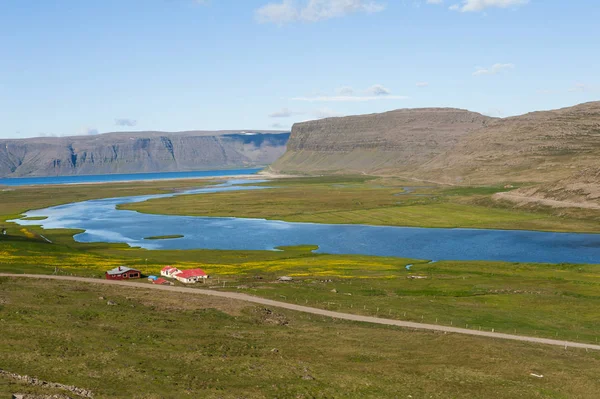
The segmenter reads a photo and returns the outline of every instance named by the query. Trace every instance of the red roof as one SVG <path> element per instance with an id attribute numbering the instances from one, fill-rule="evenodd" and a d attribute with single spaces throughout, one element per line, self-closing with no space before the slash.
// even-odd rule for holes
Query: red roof
<path id="1" fill-rule="evenodd" d="M 201 269 L 188 269 L 190 270 L 185 270 L 180 272 L 176 274 L 176 277 L 184 278 L 186 279 L 194 277 L 203 277 L 208 275 Z"/>
<path id="2" fill-rule="evenodd" d="M 168 281 L 162 278 L 159 278 L 155 280 L 154 279 L 153 284 L 161 285 L 167 283 L 168 283 Z"/>
<path id="3" fill-rule="evenodd" d="M 164 271 L 165 272 L 176 268 L 173 267 L 171 266 L 166 266 L 160 271 Z"/>

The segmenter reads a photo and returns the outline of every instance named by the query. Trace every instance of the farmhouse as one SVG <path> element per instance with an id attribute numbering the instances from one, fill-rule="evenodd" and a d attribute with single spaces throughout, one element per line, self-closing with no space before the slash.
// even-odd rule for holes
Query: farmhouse
<path id="1" fill-rule="evenodd" d="M 172 278 L 176 274 L 181 272 L 180 270 L 174 267 L 170 266 L 165 266 L 161 271 L 161 276 L 166 277 Z"/>
<path id="2" fill-rule="evenodd" d="M 209 276 L 201 269 L 192 269 L 188 270 L 185 270 L 175 274 L 172 276 L 181 282 L 187 284 L 195 283 L 201 280 L 205 281 Z"/>
<path id="3" fill-rule="evenodd" d="M 137 279 L 141 278 L 141 272 L 138 270 L 123 266 L 116 267 L 118 268 L 110 270 L 105 273 L 106 279 L 111 280 Z"/>

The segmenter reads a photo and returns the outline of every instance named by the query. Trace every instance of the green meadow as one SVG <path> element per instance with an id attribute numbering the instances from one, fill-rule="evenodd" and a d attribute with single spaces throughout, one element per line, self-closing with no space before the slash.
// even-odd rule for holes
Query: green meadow
<path id="1" fill-rule="evenodd" d="M 0 278 L 0 367 L 15 373 L 31 375 L 46 381 L 57 382 L 91 390 L 96 398 L 323 398 L 549 398 L 593 398 L 600 389 L 597 371 L 600 367 L 600 353 L 450 334 L 422 332 L 353 323 L 200 296 L 100 286 L 89 284 Z M 0 376 L 0 397 L 9 397 L 13 393 L 57 394 L 62 391 L 26 385 Z"/>
<path id="2" fill-rule="evenodd" d="M 4 339 L 0 344 L 0 369 L 90 388 L 101 397 L 191 397 L 250 398 L 401 397 L 426 398 L 482 397 L 588 398 L 600 388 L 593 372 L 600 364 L 600 354 L 452 335 L 434 334 L 342 322 L 208 298 L 67 283 L 0 278 L 0 326 Z M 156 274 L 168 263 L 181 268 L 202 267 L 212 276 L 208 283 L 195 288 L 242 292 L 267 298 L 338 311 L 483 330 L 592 343 L 600 340 L 600 270 L 598 265 L 554 265 L 488 262 L 454 262 L 315 253 L 316 246 L 283 247 L 278 251 L 150 251 L 117 244 L 75 242 L 73 230 L 44 230 L 37 226 L 22 227 L 5 221 L 26 211 L 86 199 L 178 191 L 211 183 L 206 181 L 175 181 L 59 187 L 23 187 L 0 192 L 0 221 L 9 234 L 0 236 L 0 273 L 33 273 L 103 277 L 104 271 L 120 265 L 138 268 L 145 274 Z M 277 189 L 185 196 L 131 205 L 140 211 L 221 216 L 246 216 L 298 221 L 415 225 L 436 227 L 525 228 L 567 231 L 597 231 L 600 225 L 595 216 L 557 215 L 546 209 L 515 209 L 489 201 L 490 196 L 502 188 L 447 188 L 420 186 L 389 179 L 335 177 L 310 179 L 288 179 L 264 183 Z M 0 378 L 0 394 L 31 388 Z M 280 276 L 293 276 L 293 282 L 278 282 Z M 118 306 L 107 306 L 100 296 L 113 300 Z M 545 374 L 544 380 L 531 377 L 530 373 Z M 103 384 L 108 379 L 119 384 Z"/>
<path id="3" fill-rule="evenodd" d="M 178 215 L 262 218 L 295 222 L 385 225 L 414 227 L 506 229 L 572 232 L 600 232 L 600 212 L 583 210 L 579 212 L 547 209 L 542 207 L 515 208 L 506 203 L 492 201 L 491 196 L 495 193 L 509 190 L 502 187 L 453 187 L 435 186 L 389 178 L 357 177 L 341 177 L 294 178 L 277 180 L 261 184 L 267 189 L 251 191 L 238 191 L 179 196 L 175 198 L 155 199 L 140 203 L 122 205 L 121 209 L 135 210 L 146 213 Z"/>

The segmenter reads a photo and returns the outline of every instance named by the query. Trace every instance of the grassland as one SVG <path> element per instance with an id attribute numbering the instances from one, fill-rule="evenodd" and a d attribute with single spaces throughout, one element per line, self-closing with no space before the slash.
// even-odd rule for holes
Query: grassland
<path id="1" fill-rule="evenodd" d="M 502 187 L 478 187 L 454 188 L 426 185 L 386 178 L 352 177 L 289 178 L 262 184 L 269 189 L 254 191 L 243 191 L 181 196 L 165 199 L 155 199 L 140 203 L 122 205 L 121 208 L 147 213 L 181 215 L 262 218 L 298 222 L 385 225 L 417 227 L 508 229 L 570 232 L 600 232 L 600 211 L 589 211 L 568 212 L 564 210 L 558 211 L 541 207 L 532 207 L 521 209 L 491 200 L 491 194 L 509 190 Z"/>
<path id="2" fill-rule="evenodd" d="M 401 331 L 336 322 L 283 312 L 274 318 L 290 320 L 286 327 L 276 324 L 259 309 L 240 304 L 210 302 L 202 304 L 195 299 L 169 296 L 50 282 L 27 282 L 4 279 L 0 285 L 0 330 L 7 339 L 0 343 L 0 368 L 93 389 L 103 397 L 198 397 L 198 391 L 206 397 L 395 397 L 483 397 L 588 398 L 600 388 L 591 370 L 598 367 L 599 355 L 470 338 Z M 430 262 L 422 260 L 312 253 L 315 247 L 285 247 L 278 251 L 149 251 L 116 244 L 74 242 L 72 230 L 45 230 L 35 226 L 23 227 L 4 222 L 9 234 L 0 238 L 0 272 L 60 274 L 101 277 L 107 269 L 124 264 L 154 275 L 167 263 L 183 268 L 203 267 L 212 277 L 204 288 L 237 291 L 285 301 L 353 313 L 584 342 L 596 343 L 599 338 L 600 267 L 592 265 L 551 265 L 480 262 Z M 512 227 L 537 225 L 551 228 L 594 230 L 598 226 L 593 218 L 561 217 L 542 210 L 518 211 L 484 203 L 501 188 L 447 188 L 423 187 L 407 194 L 401 181 L 358 178 L 319 178 L 277 181 L 278 189 L 179 197 L 169 201 L 205 201 L 198 214 L 228 216 L 221 212 L 257 217 L 330 221 L 344 213 L 350 222 L 370 220 L 387 209 L 420 212 L 429 223 L 472 223 L 471 227 L 500 226 L 504 217 Z M 131 184 L 30 188 L 0 191 L 0 220 L 7 220 L 28 210 L 93 198 L 155 193 L 192 188 L 207 182 L 178 181 Z M 14 389 L 13 383 L 0 380 L 0 393 Z M 99 295 L 113 299 L 119 306 L 109 308 Z M 279 283 L 278 276 L 293 276 L 293 283 Z M 550 375 L 541 380 L 531 378 L 530 372 Z M 260 205 L 249 204 L 259 194 Z M 107 378 L 119 384 L 102 384 Z"/>
<path id="3" fill-rule="evenodd" d="M 249 306 L 243 303 L 165 293 L 157 297 L 154 292 L 71 283 L 34 281 L 2 278 L 0 282 L 0 316 L 3 338 L 0 342 L 0 367 L 8 371 L 92 390 L 97 398 L 376 398 L 594 398 L 600 388 L 596 372 L 600 367 L 600 353 L 445 334 L 428 333 L 343 322 L 274 309 Z M 14 392 L 45 393 L 42 387 L 30 387 L 0 378 L 0 396 L 5 397 Z M 536 379 L 532 373 L 545 376 Z"/>

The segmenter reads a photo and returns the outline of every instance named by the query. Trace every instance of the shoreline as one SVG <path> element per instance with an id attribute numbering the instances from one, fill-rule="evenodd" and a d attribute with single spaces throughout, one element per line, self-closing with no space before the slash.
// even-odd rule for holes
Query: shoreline
<path id="1" fill-rule="evenodd" d="M 292 178 L 298 176 L 276 174 L 269 172 L 264 172 L 260 171 L 255 174 L 242 174 L 218 176 L 206 176 L 184 177 L 151 178 L 147 179 L 138 179 L 107 181 L 85 182 L 53 183 L 55 184 L 40 184 L 6 185 L 0 184 L 0 191 L 11 191 L 23 187 L 31 188 L 32 187 L 44 187 L 82 185 L 120 184 L 125 183 L 141 183 L 148 182 L 192 180 L 218 180 L 241 179 L 254 180 Z"/>

